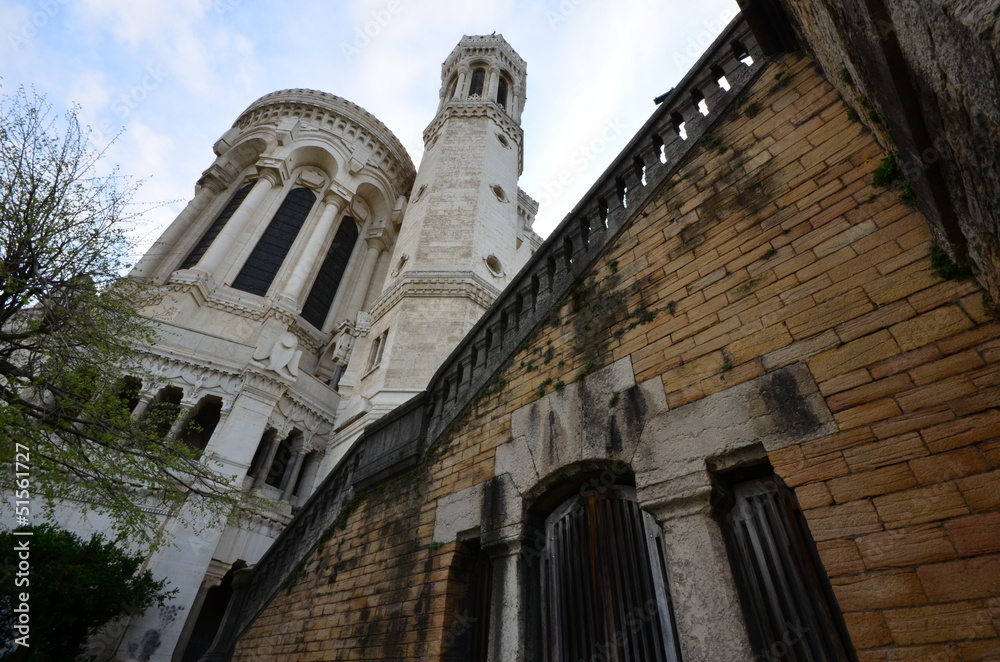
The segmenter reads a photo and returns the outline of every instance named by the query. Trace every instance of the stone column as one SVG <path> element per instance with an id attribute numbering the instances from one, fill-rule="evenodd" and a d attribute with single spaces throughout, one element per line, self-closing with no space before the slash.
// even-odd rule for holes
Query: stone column
<path id="1" fill-rule="evenodd" d="M 491 66 L 488 70 L 488 76 L 487 85 L 484 94 L 485 98 L 491 101 L 495 101 L 497 96 L 499 77 L 499 71 L 495 66 Z"/>
<path id="2" fill-rule="evenodd" d="M 233 401 L 229 400 L 223 400 L 218 423 L 217 423 L 212 435 L 205 447 L 204 454 L 206 457 L 215 452 L 215 447 L 221 431 L 232 411 Z"/>
<path id="3" fill-rule="evenodd" d="M 217 470 L 223 473 L 233 474 L 238 478 L 245 476 L 256 449 L 255 445 L 246 443 L 248 439 L 259 439 L 263 433 L 278 401 L 291 383 L 270 371 L 264 371 L 252 366 L 243 371 L 240 390 L 235 400 L 230 414 L 219 432 L 214 459 L 224 465 Z"/>
<path id="4" fill-rule="evenodd" d="M 288 474 L 288 479 L 284 487 L 281 499 L 283 501 L 289 501 L 292 497 L 297 479 L 302 469 L 305 456 L 309 449 L 304 438 L 299 438 L 296 442 L 292 449 L 293 457 L 291 468 Z"/>
<path id="5" fill-rule="evenodd" d="M 674 604 L 682 607 L 675 610 L 684 662 L 709 662 L 750 659 L 752 653 L 721 529 L 712 517 L 710 504 L 711 488 L 707 473 L 701 472 L 642 489 L 639 495 L 640 505 L 655 517 L 664 534 L 671 597 Z"/>
<path id="6" fill-rule="evenodd" d="M 360 266 L 355 288 L 351 295 L 350 301 L 347 310 L 348 319 L 353 319 L 362 308 L 378 261 L 379 255 L 386 247 L 384 236 L 384 230 L 379 229 L 366 233 L 367 250 L 364 260 Z"/>
<path id="7" fill-rule="evenodd" d="M 194 409 L 197 404 L 198 400 L 184 399 L 180 405 L 180 410 L 169 431 L 165 438 L 169 441 L 173 441 L 180 437 L 185 427 L 190 420 L 194 413 Z"/>
<path id="8" fill-rule="evenodd" d="M 237 240 L 244 232 L 272 188 L 281 184 L 283 179 L 276 167 L 259 168 L 259 178 L 247 196 L 199 261 L 193 270 L 212 276 L 218 280 L 226 274 L 217 273 L 226 259 L 230 258 Z"/>
<path id="9" fill-rule="evenodd" d="M 251 489 L 258 489 L 264 486 L 268 474 L 280 444 L 280 437 L 275 429 L 268 429 L 264 434 L 267 445 L 267 453 L 263 462 L 258 469 L 258 473 L 254 477 Z"/>
<path id="10" fill-rule="evenodd" d="M 226 188 L 227 181 L 218 176 L 206 176 L 198 184 L 195 195 L 177 217 L 147 251 L 131 271 L 130 276 L 137 277 L 153 277 L 169 256 L 176 253 L 178 244 L 190 231 L 193 224 L 216 196 Z"/>
<path id="11" fill-rule="evenodd" d="M 469 71 L 466 67 L 460 70 L 456 87 L 453 97 L 460 99 L 465 97 L 465 86 Z"/>
<path id="12" fill-rule="evenodd" d="M 335 223 L 348 201 L 341 193 L 330 190 L 325 195 L 323 199 L 325 206 L 318 222 L 296 251 L 285 262 L 292 265 L 292 271 L 286 280 L 279 297 L 296 310 L 300 310 L 310 274 L 319 260 L 322 248 L 328 244 L 327 237 L 332 237 L 339 228 L 339 223 Z"/>
<path id="13" fill-rule="evenodd" d="M 519 538 L 505 541 L 484 548 L 491 558 L 493 565 L 493 589 L 491 597 L 488 655 L 489 662 L 521 662 L 524 658 L 525 621 L 524 614 L 524 598 L 521 579 L 523 561 L 522 552 L 523 543 Z"/>
<path id="14" fill-rule="evenodd" d="M 139 402 L 133 410 L 131 416 L 132 420 L 138 420 L 148 409 L 155 395 L 153 392 L 144 392 L 140 397 Z"/>

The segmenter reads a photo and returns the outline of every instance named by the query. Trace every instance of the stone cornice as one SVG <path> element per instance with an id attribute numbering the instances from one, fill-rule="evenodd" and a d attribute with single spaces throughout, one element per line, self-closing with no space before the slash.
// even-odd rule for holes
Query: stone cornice
<path id="1" fill-rule="evenodd" d="M 416 173 L 412 160 L 399 140 L 380 120 L 360 106 L 335 95 L 308 89 L 293 89 L 279 91 L 266 95 L 251 104 L 234 123 L 234 127 L 245 130 L 254 125 L 277 124 L 290 113 L 301 118 L 314 125 L 335 135 L 350 136 L 349 142 L 363 142 L 372 150 L 372 157 L 381 169 L 392 176 L 401 193 L 408 194 Z"/>
<path id="2" fill-rule="evenodd" d="M 230 395 L 235 394 L 235 386 L 239 379 L 239 370 L 235 367 L 227 369 L 214 364 L 210 365 L 190 357 L 181 355 L 172 350 L 163 349 L 160 345 L 145 349 L 141 352 L 148 357 L 146 360 L 152 372 L 158 376 L 169 377 L 170 367 L 174 366 L 188 369 L 206 375 L 211 375 L 219 382 L 220 387 L 226 383 L 232 384 L 233 388 L 229 389 L 222 387 L 223 391 Z"/>
<path id="3" fill-rule="evenodd" d="M 206 307 L 225 312 L 243 318 L 262 322 L 271 317 L 277 318 L 299 339 L 305 350 L 318 355 L 326 341 L 326 337 L 311 330 L 301 323 L 298 315 L 275 305 L 272 300 L 260 298 L 260 302 L 247 300 L 244 293 L 238 295 L 230 288 L 219 288 L 209 293 L 207 289 L 208 285 L 201 280 L 186 276 L 185 272 L 179 271 L 172 275 L 168 288 L 174 292 L 196 291 L 202 295 L 203 303 Z"/>
<path id="4" fill-rule="evenodd" d="M 281 378 L 276 373 L 263 370 L 255 366 L 251 365 L 242 371 L 241 376 L 243 380 L 241 392 L 252 395 L 265 402 L 276 403 L 292 383 Z"/>
<path id="5" fill-rule="evenodd" d="M 405 297 L 466 297 L 487 309 L 501 291 L 472 271 L 461 272 L 429 271 L 410 271 L 403 273 L 390 289 L 383 293 L 373 305 L 371 312 L 373 320 L 378 320 Z"/>

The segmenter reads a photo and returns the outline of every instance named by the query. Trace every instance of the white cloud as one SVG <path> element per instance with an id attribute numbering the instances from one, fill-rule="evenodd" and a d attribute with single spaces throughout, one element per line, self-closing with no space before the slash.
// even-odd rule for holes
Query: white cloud
<path id="1" fill-rule="evenodd" d="M 422 132 L 437 109 L 441 64 L 464 34 L 501 33 L 528 63 L 527 100 L 523 121 L 526 149 L 521 187 L 540 199 L 555 182 L 564 188 L 541 213 L 539 223 L 549 230 L 579 199 L 654 109 L 651 98 L 671 88 L 726 23 L 719 16 L 736 14 L 735 0 L 705 0 L 696 7 L 675 1 L 619 0 L 613 4 L 594 0 L 504 0 L 471 3 L 461 0 L 349 0 L 332 4 L 290 0 L 280 6 L 259 0 L 80 0 L 60 7 L 22 53 L 0 44 L 0 63 L 5 91 L 32 81 L 56 103 L 80 102 L 85 119 L 110 137 L 123 125 L 130 127 L 113 152 L 126 172 L 151 179 L 140 195 L 145 200 L 189 199 L 198 176 L 212 161 L 211 145 L 255 98 L 281 88 L 310 87 L 334 93 L 367 108 L 397 134 L 417 163 L 422 149 Z M 16 26 L 32 19 L 36 5 L 0 0 L 0 12 Z M 182 202 L 150 214 L 151 225 L 163 226 L 184 206 Z M 359 49 L 350 59 L 342 52 L 345 44 Z M 361 34 L 364 47 L 354 45 Z"/>

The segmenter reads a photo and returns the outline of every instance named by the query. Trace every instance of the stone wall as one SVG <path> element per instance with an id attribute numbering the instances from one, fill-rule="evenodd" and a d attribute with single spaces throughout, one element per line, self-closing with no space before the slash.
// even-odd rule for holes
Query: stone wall
<path id="1" fill-rule="evenodd" d="M 898 154 L 903 171 L 935 231 L 937 242 L 961 261 L 966 258 L 995 301 L 1000 301 L 1000 187 L 996 174 L 1000 159 L 1000 72 L 1000 2 L 996 0 L 945 1 L 941 0 L 836 0 L 780 0 L 794 18 L 804 42 L 831 79 L 869 125 L 883 136 L 883 143 Z"/>
<path id="2" fill-rule="evenodd" d="M 629 206 L 623 229 L 589 268 L 565 256 L 574 276 L 566 296 L 537 311 L 538 322 L 453 419 L 440 417 L 455 402 L 457 383 L 431 382 L 429 431 L 419 465 L 341 501 L 340 513 L 239 640 L 234 660 L 445 659 L 468 622 L 459 605 L 456 575 L 465 540 L 476 538 L 494 559 L 491 659 L 531 659 L 532 606 L 522 583 L 532 546 L 524 536 L 527 509 L 557 481 L 593 479 L 595 468 L 623 467 L 635 477 L 638 501 L 663 527 L 685 662 L 752 657 L 718 528 L 710 517 L 710 470 L 755 454 L 766 457 L 789 486 L 794 488 L 862 662 L 878 660 L 989 660 L 1000 646 L 997 621 L 1000 568 L 1000 503 L 995 486 L 1000 473 L 1000 324 L 990 318 L 975 282 L 943 280 L 930 265 L 931 234 L 922 213 L 900 202 L 900 190 L 872 187 L 872 173 L 886 154 L 806 56 L 786 56 L 766 65 L 756 82 L 702 133 L 647 203 Z M 528 268 L 565 246 L 549 239 Z M 439 374 L 473 378 L 453 360 Z M 514 307 L 510 288 L 491 311 Z"/>

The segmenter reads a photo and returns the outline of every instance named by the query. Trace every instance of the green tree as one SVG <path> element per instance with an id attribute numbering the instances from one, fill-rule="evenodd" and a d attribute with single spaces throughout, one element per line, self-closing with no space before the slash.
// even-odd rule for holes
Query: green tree
<path id="1" fill-rule="evenodd" d="M 30 497 L 31 516 L 41 503 L 50 518 L 56 502 L 72 500 L 110 516 L 117 538 L 156 546 L 159 521 L 150 508 L 185 514 L 187 523 L 213 524 L 239 504 L 238 492 L 181 437 L 169 439 L 164 434 L 177 410 L 165 406 L 135 421 L 130 414 L 143 379 L 151 379 L 143 364 L 143 351 L 155 338 L 153 327 L 139 312 L 157 294 L 151 288 L 124 275 L 132 245 L 128 231 L 137 217 L 131 199 L 136 186 L 116 172 L 101 174 L 101 153 L 90 148 L 74 107 L 58 122 L 45 100 L 22 89 L 0 100 L 0 407 L 0 464 L 29 474 L 17 489 Z"/>
<path id="2" fill-rule="evenodd" d="M 19 646 L 13 659 L 29 659 L 37 661 L 60 661 L 76 659 L 87 637 L 100 627 L 117 617 L 141 612 L 155 603 L 162 605 L 175 591 L 165 591 L 166 581 L 155 581 L 150 570 L 139 571 L 144 555 L 128 555 L 98 533 L 87 542 L 71 532 L 45 525 L 38 527 L 21 527 L 18 531 L 32 531 L 32 536 L 15 536 L 10 531 L 0 534 L 0 556 L 7 571 L 2 579 L 3 592 L 0 599 L 9 605 L 20 606 L 20 593 L 27 593 L 30 630 L 27 648 Z M 28 542 L 30 566 L 29 585 L 16 585 L 19 558 L 14 546 Z M 9 607 L 0 616 L 0 629 L 9 631 L 15 627 L 14 614 Z"/>

